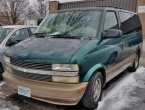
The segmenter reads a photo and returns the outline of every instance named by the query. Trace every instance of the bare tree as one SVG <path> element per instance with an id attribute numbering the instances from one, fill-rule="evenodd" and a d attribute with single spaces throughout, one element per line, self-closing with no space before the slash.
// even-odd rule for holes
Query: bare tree
<path id="1" fill-rule="evenodd" d="M 22 17 L 25 13 L 25 11 L 29 3 L 28 0 L 1 0 L 0 3 L 0 22 L 6 24 L 19 24 L 17 23 L 21 22 Z"/>
<path id="2" fill-rule="evenodd" d="M 40 1 L 42 0 L 39 1 L 41 2 L 38 2 L 39 0 L 37 2 L 33 4 L 33 8 L 36 10 L 39 15 L 39 18 L 44 17 L 46 16 L 49 10 L 48 5 L 49 7 L 49 0 Z"/>
<path id="3" fill-rule="evenodd" d="M 38 11 L 37 10 L 36 11 L 34 7 L 30 6 L 29 6 L 27 11 L 25 15 L 27 16 L 25 16 L 27 20 L 28 19 L 31 20 L 29 19 L 37 20 L 39 17 L 40 16 Z"/>

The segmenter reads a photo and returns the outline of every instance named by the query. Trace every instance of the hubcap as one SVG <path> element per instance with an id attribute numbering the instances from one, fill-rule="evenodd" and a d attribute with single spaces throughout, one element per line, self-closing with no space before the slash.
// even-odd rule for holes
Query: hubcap
<path id="1" fill-rule="evenodd" d="M 137 68 L 139 63 L 138 59 L 139 61 L 138 54 L 135 59 L 135 68 Z"/>
<path id="2" fill-rule="evenodd" d="M 93 97 L 95 102 L 97 102 L 99 99 L 101 92 L 101 80 L 99 78 L 95 80 L 97 81 L 94 82 L 94 93 Z"/>

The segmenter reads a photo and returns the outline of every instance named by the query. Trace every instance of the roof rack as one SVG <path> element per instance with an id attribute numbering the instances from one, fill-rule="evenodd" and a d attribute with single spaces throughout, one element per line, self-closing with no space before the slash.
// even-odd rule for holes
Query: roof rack
<path id="1" fill-rule="evenodd" d="M 93 1 L 79 1 L 71 2 L 59 3 L 58 10 L 62 10 L 69 9 L 78 8 L 93 7 L 109 7 L 122 9 L 134 12 L 136 12 L 137 6 L 137 0 L 95 0 Z"/>

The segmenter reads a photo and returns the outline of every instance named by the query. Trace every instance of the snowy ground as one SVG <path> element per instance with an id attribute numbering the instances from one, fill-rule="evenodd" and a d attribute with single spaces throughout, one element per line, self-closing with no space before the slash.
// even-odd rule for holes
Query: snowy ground
<path id="1" fill-rule="evenodd" d="M 108 84 L 106 86 L 104 89 L 102 101 L 100 102 L 99 103 L 98 109 L 95 110 L 145 110 L 145 68 L 141 66 L 135 73 L 131 73 L 125 72 L 123 73 Z M 53 105 L 48 104 L 33 100 L 29 99 L 26 99 L 22 97 L 20 97 L 16 95 L 11 96 L 7 95 L 1 91 L 0 92 L 0 110 L 65 110 L 77 110 L 76 108 L 72 107 L 67 108 L 65 107 L 59 108 Z M 1 82 L 0 85 L 1 87 L 3 84 L 3 82 Z M 80 108 L 77 109 L 80 110 Z"/>
<path id="2" fill-rule="evenodd" d="M 145 77 L 145 69 L 144 67 L 140 67 L 135 73 L 128 73 L 116 81 L 115 80 L 114 84 L 110 84 L 108 88 L 105 91 L 103 99 L 99 104 L 99 106 L 97 110 L 145 110 Z"/>

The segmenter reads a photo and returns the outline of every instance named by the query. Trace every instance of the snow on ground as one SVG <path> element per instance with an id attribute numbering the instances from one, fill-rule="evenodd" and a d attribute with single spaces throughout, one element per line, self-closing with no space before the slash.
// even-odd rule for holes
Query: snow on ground
<path id="1" fill-rule="evenodd" d="M 12 104 L 12 102 L 6 99 L 7 95 L 8 94 L 6 94 L 1 91 L 0 92 L 0 110 L 19 110 L 20 108 L 16 105 Z M 5 82 L 1 82 L 0 85 L 0 90 L 1 88 L 1 87 L 4 83 Z"/>
<path id="2" fill-rule="evenodd" d="M 104 90 L 103 93 L 102 101 L 99 102 L 99 105 L 97 110 L 145 110 L 145 68 L 143 67 L 139 67 L 139 68 L 136 72 L 132 73 L 128 73 L 126 72 L 124 73 L 113 81 L 110 82 Z M 42 104 L 42 102 L 38 102 L 33 100 L 20 100 L 18 97 L 12 98 L 9 96 L 8 96 L 0 90 L 0 110 L 38 110 L 61 110 L 57 108 L 56 107 L 56 106 L 48 104 Z M 82 110 L 71 107 L 67 109 L 63 108 L 66 110 Z M 40 105 L 42 105 L 43 108 L 44 106 L 47 108 L 43 109 L 45 108 L 42 109 Z M 4 85 L 2 84 L 4 83 L 0 83 L 0 86 Z M 61 109 L 62 110 L 63 110 L 62 108 Z"/>
<path id="3" fill-rule="evenodd" d="M 130 73 L 126 76 L 120 81 L 116 84 L 115 85 L 112 89 L 106 91 L 106 95 L 103 98 L 101 102 L 99 102 L 99 105 L 97 110 L 135 110 L 133 104 L 139 104 L 137 103 L 143 100 L 142 97 L 138 97 L 138 92 L 139 94 L 138 90 L 141 89 L 143 89 L 145 93 L 145 69 L 144 67 L 140 67 L 135 73 Z M 144 110 L 145 108 L 140 109 L 138 110 Z M 143 93 L 142 95 L 144 95 Z"/>

